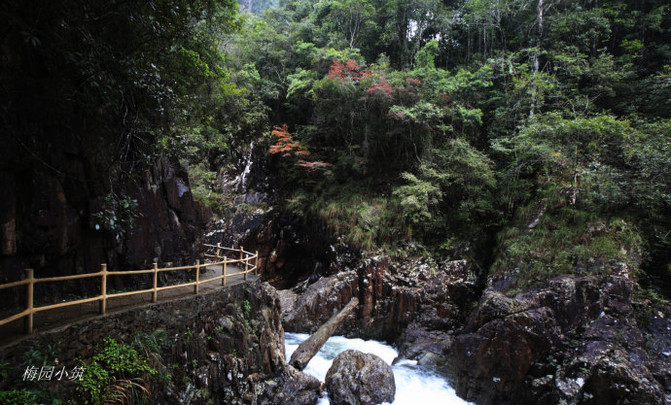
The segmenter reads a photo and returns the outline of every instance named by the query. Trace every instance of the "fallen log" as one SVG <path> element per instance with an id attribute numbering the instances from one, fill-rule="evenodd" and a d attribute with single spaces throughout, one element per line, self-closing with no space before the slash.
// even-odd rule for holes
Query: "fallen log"
<path id="1" fill-rule="evenodd" d="M 355 296 L 340 312 L 333 316 L 325 323 L 312 335 L 300 345 L 293 353 L 289 362 L 290 365 L 299 370 L 303 370 L 314 356 L 332 335 L 338 327 L 358 305 L 359 301 Z"/>

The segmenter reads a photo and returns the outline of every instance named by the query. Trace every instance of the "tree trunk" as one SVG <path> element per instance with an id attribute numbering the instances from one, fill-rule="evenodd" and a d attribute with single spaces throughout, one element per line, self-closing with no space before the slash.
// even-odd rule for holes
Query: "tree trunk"
<path id="1" fill-rule="evenodd" d="M 543 32 L 543 14 L 544 0 L 538 0 L 537 14 L 538 18 L 538 31 L 537 36 L 536 47 L 534 55 L 534 59 L 533 76 L 537 75 L 539 71 L 539 55 L 541 51 L 542 38 Z M 535 109 L 537 88 L 534 82 L 534 87 L 533 98 L 531 104 L 529 115 L 530 118 L 533 118 Z"/>
<path id="2" fill-rule="evenodd" d="M 537 74 L 539 70 L 539 55 L 541 47 L 541 43 L 543 34 L 543 12 L 544 2 L 543 0 L 539 0 L 537 9 L 538 27 L 537 33 L 536 50 L 534 56 L 534 66 L 533 75 Z"/>
<path id="3" fill-rule="evenodd" d="M 359 301 L 357 297 L 353 297 L 351 301 L 337 314 L 333 316 L 324 324 L 311 336 L 301 344 L 292 355 L 289 364 L 299 370 L 303 370 L 314 356 L 332 335 L 347 316 L 357 308 Z"/>

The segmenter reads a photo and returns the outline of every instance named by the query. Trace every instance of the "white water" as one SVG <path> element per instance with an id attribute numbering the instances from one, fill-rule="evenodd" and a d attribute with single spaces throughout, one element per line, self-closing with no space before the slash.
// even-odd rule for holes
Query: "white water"
<path id="1" fill-rule="evenodd" d="M 450 387 L 446 379 L 437 373 L 410 360 L 401 360 L 391 367 L 394 373 L 396 386 L 396 393 L 393 405 L 417 405 L 420 400 L 422 405 L 454 405 L 467 403 L 456 395 L 454 389 Z M 339 336 L 335 336 L 330 338 L 318 353 L 308 364 L 304 371 L 324 382 L 326 374 L 334 359 L 340 352 L 350 349 L 358 350 L 362 352 L 375 354 L 389 364 L 398 356 L 398 352 L 392 347 L 376 341 L 365 341 L 361 339 L 349 339 Z M 285 348 L 287 360 L 300 344 L 310 336 L 306 334 L 285 333 Z M 329 404 L 328 396 L 320 400 L 319 405 L 325 405 Z"/>
<path id="2" fill-rule="evenodd" d="M 240 178 L 241 192 L 245 192 L 246 183 L 247 177 L 250 173 L 253 162 L 252 160 L 252 156 L 254 145 L 253 140 L 250 144 L 249 152 L 245 157 L 246 163 L 242 173 L 241 172 Z"/>

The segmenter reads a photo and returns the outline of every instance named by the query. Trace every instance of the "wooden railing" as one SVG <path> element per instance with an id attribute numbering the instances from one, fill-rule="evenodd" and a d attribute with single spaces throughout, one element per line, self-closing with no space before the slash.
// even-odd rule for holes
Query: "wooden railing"
<path id="1" fill-rule="evenodd" d="M 215 245 L 205 244 L 206 247 L 213 249 L 214 254 L 205 253 L 205 257 L 216 260 L 209 263 L 201 263 L 198 259 L 194 265 L 187 266 L 159 268 L 155 262 L 152 269 L 124 271 L 107 271 L 107 264 L 102 264 L 100 272 L 57 277 L 35 278 L 33 269 L 26 269 L 26 276 L 24 280 L 17 281 L 0 285 L 0 290 L 15 287 L 26 286 L 26 309 L 21 312 L 0 320 L 1 326 L 21 318 L 26 317 L 25 327 L 26 333 L 33 333 L 33 319 L 35 313 L 75 305 L 98 301 L 100 302 L 100 313 L 105 315 L 108 299 L 119 297 L 150 293 L 152 294 L 152 302 L 158 302 L 158 292 L 181 287 L 194 286 L 194 294 L 198 294 L 200 285 L 220 280 L 225 287 L 227 278 L 243 274 L 246 281 L 250 272 L 257 271 L 258 263 L 258 251 L 254 253 L 245 251 L 243 247 L 237 249 L 224 247 L 219 244 Z M 39 306 L 34 306 L 34 284 L 83 279 L 93 277 L 101 277 L 101 294 L 93 297 L 59 303 L 51 305 Z M 141 274 L 152 274 L 152 288 L 126 292 L 108 293 L 107 288 L 107 280 L 108 276 L 127 275 L 139 275 Z M 162 286 L 157 285 L 158 273 L 168 271 L 187 271 L 195 269 L 195 281 L 172 285 Z M 200 280 L 201 270 L 213 266 L 222 266 L 222 275 Z M 241 271 L 228 274 L 228 265 L 240 263 Z M 225 252 L 231 252 L 240 257 L 232 259 L 226 256 Z M 254 264 L 250 263 L 254 259 Z"/>

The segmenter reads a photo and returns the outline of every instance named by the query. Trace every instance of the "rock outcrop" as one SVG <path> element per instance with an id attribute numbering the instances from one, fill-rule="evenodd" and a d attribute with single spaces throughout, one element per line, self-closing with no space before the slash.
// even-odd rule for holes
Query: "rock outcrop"
<path id="1" fill-rule="evenodd" d="M 129 232 L 123 251 L 123 260 L 119 257 L 114 260 L 121 265 L 150 267 L 152 261 L 180 263 L 193 262 L 199 255 L 199 243 L 201 232 L 212 217 L 212 210 L 193 199 L 187 173 L 182 167 L 163 158 L 156 162 L 151 171 L 145 172 L 142 185 L 129 191 L 129 195 L 138 201 L 138 214 L 133 227 Z"/>
<path id="2" fill-rule="evenodd" d="M 323 278 L 312 284 L 302 294 L 298 295 L 288 290 L 280 291 L 283 307 L 283 324 L 287 332 L 294 332 L 313 333 L 323 324 L 344 307 L 354 297 L 359 296 L 359 280 L 355 271 L 341 273 L 330 277 Z M 338 333 L 342 333 L 353 328 L 353 320 L 346 323 L 340 328 Z"/>
<path id="3" fill-rule="evenodd" d="M 8 387 L 47 390 L 53 398 L 73 397 L 74 387 L 70 381 L 21 381 L 21 365 L 30 363 L 30 355 L 36 351 L 43 353 L 54 351 L 43 360 L 48 364 L 75 365 L 80 358 L 87 364 L 107 335 L 121 341 L 130 342 L 135 336 L 162 331 L 165 338 L 161 353 L 157 353 L 167 384 L 153 384 L 151 391 L 155 403 L 184 403 L 187 397 L 191 404 L 223 403 L 230 404 L 313 404 L 317 402 L 320 383 L 317 379 L 298 371 L 287 365 L 284 352 L 284 333 L 281 323 L 279 298 L 275 290 L 266 283 L 250 282 L 206 294 L 163 303 L 153 304 L 123 312 L 76 323 L 20 342 L 0 350 L 0 363 L 11 365 L 17 373 L 0 382 L 0 391 Z"/>
<path id="4" fill-rule="evenodd" d="M 419 364 L 439 366 L 445 363 L 456 330 L 460 329 L 470 306 L 477 298 L 477 280 L 469 262 L 464 260 L 446 262 L 437 274 L 428 281 L 421 290 L 418 310 L 408 326 L 396 341 L 400 352 L 406 358 L 419 360 Z"/>
<path id="5" fill-rule="evenodd" d="M 588 404 L 631 403 L 654 404 L 671 403 L 671 323 L 668 316 L 659 311 L 639 323 L 632 307 L 633 281 L 622 272 L 605 276 L 563 276 L 549 281 L 545 287 L 520 293 L 512 298 L 493 286 L 480 293 L 476 274 L 467 261 L 454 261 L 432 266 L 393 263 L 384 257 L 365 260 L 355 269 L 324 278 L 307 286 L 303 292 L 281 291 L 285 326 L 290 331 L 312 332 L 355 295 L 361 302 L 358 312 L 341 327 L 338 334 L 394 341 L 403 357 L 417 360 L 420 364 L 440 368 L 454 376 L 458 395 L 481 404 L 505 404 L 537 402 L 541 404 Z"/>
<path id="6" fill-rule="evenodd" d="M 396 389 L 393 369 L 378 356 L 354 350 L 346 350 L 335 358 L 331 367 L 327 372 L 325 384 L 332 405 L 374 405 L 384 402 L 393 402 Z"/>
<path id="7" fill-rule="evenodd" d="M 355 270 L 345 271 L 329 277 L 322 278 L 310 285 L 291 303 L 292 293 L 281 293 L 285 297 L 284 302 L 294 308 L 285 314 L 283 321 L 286 331 L 312 333 L 332 316 L 340 310 L 354 297 L 359 298 L 360 305 L 355 317 L 343 322 L 336 334 L 354 334 L 359 337 L 386 340 L 394 340 L 413 318 L 419 304 L 421 288 L 398 287 L 388 258 L 376 258 L 364 262 Z"/>
<path id="8" fill-rule="evenodd" d="M 356 270 L 345 271 L 329 277 L 322 278 L 310 285 L 300 295 L 288 290 L 280 291 L 283 308 L 283 323 L 287 331 L 312 333 L 335 313 L 344 307 L 352 297 L 358 297 L 361 304 L 356 316 L 344 323 L 336 333 L 396 342 L 405 358 L 419 359 L 428 353 L 438 356 L 445 356 L 451 343 L 451 336 L 464 320 L 464 314 L 470 303 L 475 302 L 477 296 L 476 278 L 469 263 L 464 260 L 447 262 L 431 270 L 429 266 L 420 263 L 392 264 L 388 257 L 365 259 Z"/>
<path id="9" fill-rule="evenodd" d="M 220 243 L 225 246 L 243 246 L 246 250 L 259 252 L 258 269 L 261 277 L 277 288 L 290 288 L 309 275 L 328 270 L 331 253 L 327 233 L 323 228 L 323 224 L 312 222 L 306 223 L 299 217 L 282 209 L 281 201 L 285 191 L 277 187 L 283 181 L 277 178 L 279 172 L 268 167 L 267 150 L 262 146 L 251 144 L 246 146 L 238 145 L 241 151 L 239 160 L 218 175 L 217 185 L 223 196 L 221 218 L 210 225 L 205 237 L 206 243 L 215 244 Z"/>
<path id="10" fill-rule="evenodd" d="M 403 357 L 417 360 L 419 364 L 440 368 L 454 376 L 458 395 L 481 404 L 508 404 L 537 402 L 541 404 L 596 404 L 619 403 L 671 404 L 671 329 L 668 314 L 656 313 L 642 321 L 637 321 L 641 311 L 634 312 L 632 305 L 633 282 L 624 271 L 616 271 L 607 276 L 564 276 L 548 281 L 545 287 L 509 296 L 492 285 L 482 293 L 477 275 L 466 260 L 427 265 L 418 262 L 394 263 L 383 256 L 360 261 L 357 266 L 309 284 L 304 290 L 282 291 L 285 328 L 292 331 L 312 332 L 355 295 L 361 302 L 357 314 L 342 325 L 337 334 L 394 341 Z"/>
<path id="11" fill-rule="evenodd" d="M 487 289 L 461 334 L 456 336 L 452 348 L 452 360 L 457 378 L 456 390 L 459 395 L 478 404 L 508 404 L 532 402 L 542 404 L 609 404 L 618 403 L 663 404 L 665 389 L 654 374 L 654 364 L 649 357 L 643 336 L 633 316 L 631 298 L 633 282 L 624 276 L 613 275 L 608 277 L 584 277 L 564 276 L 551 280 L 547 287 L 509 297 L 492 289 Z"/>

